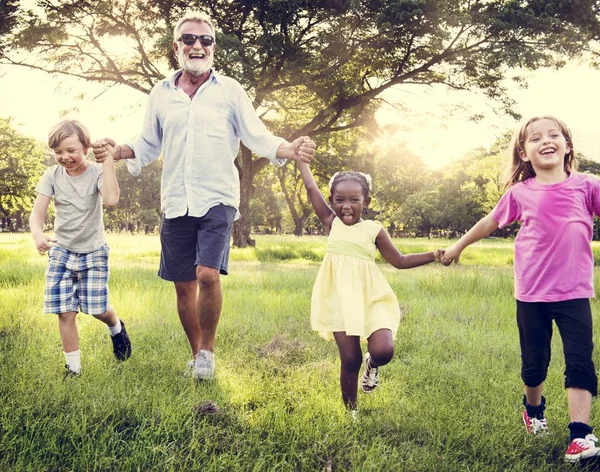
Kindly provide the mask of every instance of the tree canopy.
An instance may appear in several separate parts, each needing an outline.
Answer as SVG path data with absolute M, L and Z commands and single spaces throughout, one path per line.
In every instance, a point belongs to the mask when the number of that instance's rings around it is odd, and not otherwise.
M 456 89 L 481 91 L 502 111 L 516 117 L 517 113 L 503 83 L 509 68 L 535 69 L 544 66 L 560 66 L 566 58 L 577 57 L 586 52 L 598 53 L 600 34 L 600 6 L 596 0 L 404 0 L 237 0 L 209 0 L 203 1 L 157 0 L 152 2 L 119 0 L 37 0 L 33 10 L 21 6 L 16 14 L 17 21 L 3 37 L 4 53 L 1 62 L 20 65 L 112 86 L 119 84 L 147 93 L 168 70 L 177 67 L 171 44 L 173 25 L 187 9 L 203 10 L 216 20 L 217 28 L 216 68 L 239 80 L 252 96 L 255 104 L 271 127 L 289 139 L 306 134 L 319 141 L 329 134 L 371 125 L 382 93 L 393 87 L 409 87 L 415 84 L 439 84 Z M 254 157 L 244 149 L 238 159 L 242 190 L 241 214 L 245 217 L 249 206 L 254 176 L 266 165 L 266 159 Z M 241 233 L 235 244 L 246 245 Z M 247 221 L 243 233 L 250 231 Z

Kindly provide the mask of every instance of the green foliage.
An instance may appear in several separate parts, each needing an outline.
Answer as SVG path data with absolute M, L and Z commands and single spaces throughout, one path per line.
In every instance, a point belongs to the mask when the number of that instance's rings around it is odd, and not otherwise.
M 106 228 L 113 231 L 124 231 L 149 233 L 154 231 L 159 226 L 161 217 L 160 202 L 160 182 L 162 171 L 162 160 L 158 160 L 144 168 L 144 172 L 135 178 L 128 171 L 124 163 L 117 166 L 117 177 L 120 189 L 120 195 L 119 204 L 115 207 L 105 208 Z
M 543 66 L 560 66 L 566 57 L 575 58 L 585 51 L 597 49 L 600 27 L 597 3 L 592 0 L 548 0 L 532 2 L 497 0 L 484 1 L 458 0 L 380 0 L 324 2 L 313 0 L 262 0 L 257 2 L 228 0 L 131 2 L 124 0 L 100 0 L 81 2 L 70 0 L 38 1 L 36 11 L 21 7 L 17 24 L 4 39 L 6 51 L 2 62 L 32 67 L 112 85 L 121 84 L 146 93 L 176 63 L 171 46 L 171 32 L 175 22 L 188 8 L 207 11 L 218 24 L 216 68 L 238 79 L 254 98 L 254 105 L 264 113 L 273 128 L 289 139 L 309 133 L 323 145 L 327 135 L 362 127 L 372 131 L 380 94 L 392 87 L 419 84 L 443 84 L 456 89 L 482 91 L 499 110 L 518 117 L 502 83 L 507 68 L 534 69 Z M 298 235 L 308 215 L 297 190 L 295 173 L 289 172 L 279 180 L 288 182 L 284 193 Z M 246 210 L 254 176 L 265 164 L 264 160 L 241 157 L 239 164 L 242 186 L 242 208 Z M 245 245 L 248 235 L 237 235 L 239 244 Z M 30 52 L 24 61 L 21 54 L 23 49 Z M 242 219 L 241 224 L 249 231 L 250 226 Z M 399 206 L 407 195 L 401 195 Z
M 35 196 L 35 187 L 45 169 L 44 162 L 47 152 L 42 145 L 33 139 L 23 135 L 15 130 L 10 119 L 0 118 L 0 216 L 7 217 L 13 216 L 18 212 L 25 212 L 31 210 Z
M 2 0 L 0 3 L 0 58 L 2 57 L 4 49 L 9 46 L 5 43 L 5 39 L 10 31 L 16 26 L 17 20 L 17 15 L 19 3 L 19 0 Z

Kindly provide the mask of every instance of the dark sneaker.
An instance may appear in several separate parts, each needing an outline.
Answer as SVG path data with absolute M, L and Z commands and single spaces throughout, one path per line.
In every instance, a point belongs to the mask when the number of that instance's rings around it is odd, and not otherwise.
M 362 392 L 367 393 L 372 393 L 378 385 L 379 381 L 379 375 L 378 368 L 372 367 L 370 363 L 370 353 L 366 352 L 363 359 L 364 367 L 361 379 L 361 388 Z
M 63 378 L 63 380 L 65 380 L 69 378 L 75 378 L 80 376 L 81 374 L 81 372 L 76 372 L 70 369 L 69 365 L 65 365 L 65 370 Z
M 529 417 L 526 409 L 524 409 L 522 416 L 527 432 L 534 435 L 547 433 L 548 431 L 547 421 L 545 417 L 541 419 L 533 418 Z
M 115 358 L 119 361 L 124 361 L 131 356 L 132 349 L 130 340 L 123 321 L 121 319 L 121 325 L 122 327 L 121 332 L 111 337 L 113 345 L 113 351 Z
M 593 434 L 589 434 L 584 438 L 577 438 L 572 440 L 565 453 L 565 460 L 568 462 L 575 463 L 581 460 L 595 457 L 600 455 L 600 448 L 597 446 L 598 440 Z

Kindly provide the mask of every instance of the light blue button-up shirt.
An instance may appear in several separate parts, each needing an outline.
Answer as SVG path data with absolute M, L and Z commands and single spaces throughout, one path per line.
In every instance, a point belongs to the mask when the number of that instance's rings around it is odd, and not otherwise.
M 240 198 L 239 174 L 234 162 L 239 150 L 240 140 L 257 155 L 267 157 L 274 163 L 281 165 L 286 161 L 276 159 L 276 150 L 286 140 L 272 135 L 258 116 L 246 92 L 238 82 L 231 78 L 212 72 L 209 78 L 191 99 L 183 90 L 175 85 L 176 79 L 182 74 L 179 70 L 169 78 L 165 79 L 155 85 L 149 96 L 142 134 L 127 145 L 134 151 L 135 159 L 127 159 L 128 171 L 135 176 L 139 175 L 142 167 L 156 160 L 163 153 L 163 169 L 161 181 L 161 209 L 167 219 L 186 215 L 200 217 L 206 214 L 214 205 L 225 204 L 238 210 Z

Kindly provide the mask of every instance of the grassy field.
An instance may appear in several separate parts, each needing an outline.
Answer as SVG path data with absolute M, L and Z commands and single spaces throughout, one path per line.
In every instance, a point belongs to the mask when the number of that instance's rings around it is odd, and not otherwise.
M 380 386 L 373 395 L 359 397 L 360 419 L 355 424 L 342 406 L 338 384 L 339 361 L 335 344 L 324 341 L 309 329 L 310 292 L 325 246 L 324 237 L 258 237 L 257 249 L 232 250 L 229 276 L 223 278 L 225 301 L 217 338 L 217 381 L 200 384 L 182 376 L 190 353 L 176 313 L 173 285 L 156 277 L 160 245 L 156 236 L 111 236 L 111 302 L 126 322 L 134 347 L 132 358 L 121 365 L 113 360 L 107 329 L 89 316 L 79 315 L 83 377 L 62 381 L 63 359 L 55 317 L 41 315 L 46 259 L 37 255 L 29 235 L 0 234 L 0 470 L 84 470 L 321 471 L 436 471 L 505 470 L 526 471 L 573 470 L 562 462 L 568 438 L 566 398 L 563 386 L 562 348 L 558 334 L 553 341 L 554 356 L 546 385 L 550 435 L 528 438 L 521 423 L 520 359 L 512 293 L 512 243 L 487 240 L 466 251 L 460 265 L 447 268 L 434 264 L 402 272 L 380 265 L 401 303 L 404 315 L 396 340 L 396 359 L 382 370 Z M 402 252 L 432 250 L 445 241 L 396 240 Z M 600 313 L 598 303 L 593 301 L 593 312 Z

